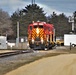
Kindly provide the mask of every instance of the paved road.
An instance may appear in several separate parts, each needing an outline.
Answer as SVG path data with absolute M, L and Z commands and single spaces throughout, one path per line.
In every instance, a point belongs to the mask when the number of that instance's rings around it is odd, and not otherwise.
M 21 67 L 6 74 L 7 75 L 76 75 L 76 54 L 62 54 L 64 55 L 60 55 L 52 57 L 44 58 L 36 61 L 27 65 L 25 65 Z

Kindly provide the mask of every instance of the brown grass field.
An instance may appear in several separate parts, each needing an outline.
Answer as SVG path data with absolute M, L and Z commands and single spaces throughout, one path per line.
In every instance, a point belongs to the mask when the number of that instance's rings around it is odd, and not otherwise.
M 60 48 L 56 50 L 55 48 L 54 50 L 49 50 L 49 51 L 39 51 L 39 52 L 37 52 L 37 54 L 35 54 L 33 53 L 27 57 L 27 54 L 26 57 L 23 58 L 19 58 L 18 59 L 14 61 L 13 60 L 11 61 L 10 60 L 3 63 L 0 63 L 0 75 L 3 75 L 6 74 L 7 72 L 10 72 L 10 71 L 17 69 L 18 67 L 20 67 L 26 64 L 32 63 L 30 63 L 43 58 L 46 58 L 46 57 L 53 57 L 53 56 L 62 55 L 62 54 L 76 54 L 76 48 L 74 47 L 71 48 L 71 51 L 70 48 L 68 47 L 66 49 L 62 49 Z M 2 61 L 0 60 L 0 61 Z M 1 59 L 1 58 L 0 58 Z M 3 58 L 2 58 L 3 59 Z M 6 59 L 5 59 L 6 60 Z

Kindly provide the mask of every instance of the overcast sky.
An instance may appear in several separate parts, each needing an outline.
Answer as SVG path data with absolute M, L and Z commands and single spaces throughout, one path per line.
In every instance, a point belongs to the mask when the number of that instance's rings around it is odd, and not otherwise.
M 75 10 L 76 12 L 76 0 L 35 0 L 35 3 L 42 8 L 43 8 L 44 12 L 48 14 L 47 15 L 53 14 L 52 13 L 52 12 L 56 12 L 58 14 L 63 13 L 68 16 L 71 16 L 72 15 Z M 0 0 L 0 8 L 4 10 L 5 11 L 6 11 L 10 14 L 11 14 L 19 8 L 20 9 L 21 9 L 28 5 L 32 3 L 32 0 Z

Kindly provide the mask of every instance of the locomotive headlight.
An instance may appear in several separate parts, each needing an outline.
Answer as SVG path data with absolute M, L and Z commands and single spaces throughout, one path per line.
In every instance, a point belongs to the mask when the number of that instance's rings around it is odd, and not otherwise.
M 42 45 L 44 41 L 42 37 L 41 40 Z
M 32 43 L 34 43 L 34 39 L 32 39 Z
M 36 29 L 37 34 L 39 34 L 39 28 Z

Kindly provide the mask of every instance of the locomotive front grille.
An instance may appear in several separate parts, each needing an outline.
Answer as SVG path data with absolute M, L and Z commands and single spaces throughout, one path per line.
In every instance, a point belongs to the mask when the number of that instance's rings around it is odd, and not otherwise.
M 41 38 L 37 37 L 36 36 L 35 41 L 40 41 L 40 39 Z

